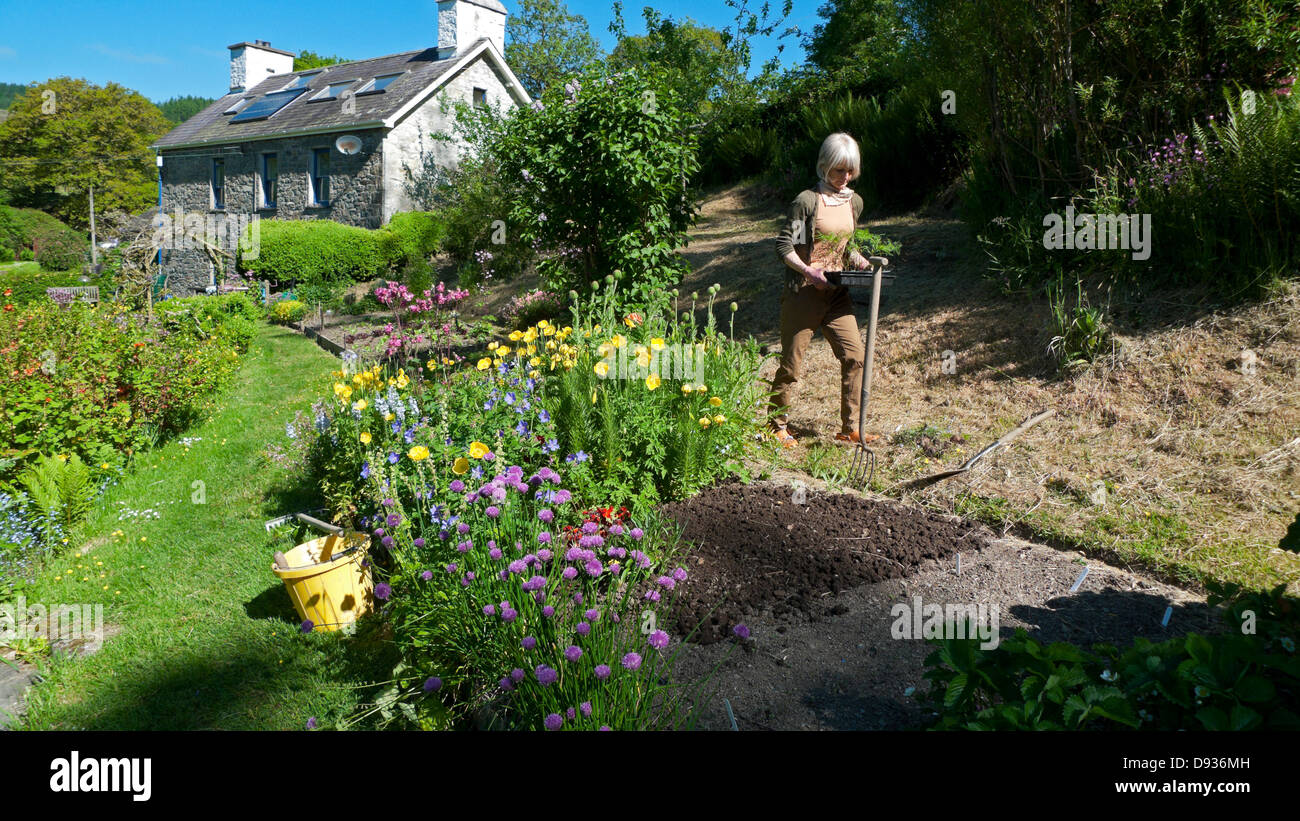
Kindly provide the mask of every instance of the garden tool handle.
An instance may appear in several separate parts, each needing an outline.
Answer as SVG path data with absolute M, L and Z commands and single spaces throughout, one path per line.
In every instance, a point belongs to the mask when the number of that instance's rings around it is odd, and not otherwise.
M 876 332 L 883 265 L 883 258 L 874 256 L 869 259 L 874 268 L 865 360 L 859 411 L 858 433 L 860 442 L 865 440 L 865 418 L 869 400 L 876 336 Z
M 294 514 L 298 520 L 302 522 L 313 526 L 326 532 L 338 534 L 343 532 L 343 528 L 332 524 L 327 523 L 303 513 Z

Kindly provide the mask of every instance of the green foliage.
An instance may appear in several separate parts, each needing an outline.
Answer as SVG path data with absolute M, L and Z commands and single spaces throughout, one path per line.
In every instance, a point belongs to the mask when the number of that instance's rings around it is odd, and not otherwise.
M 179 125 L 195 115 L 213 103 L 216 99 L 188 95 L 186 96 L 177 96 L 156 104 L 159 110 L 168 121 L 175 125 Z
M 97 210 L 135 212 L 148 208 L 156 198 L 156 169 L 149 146 L 172 127 L 159 110 L 144 97 L 113 82 L 102 87 L 63 76 L 32 87 L 12 104 L 9 117 L 0 124 L 0 160 L 5 161 L 5 188 L 11 192 L 14 204 L 44 209 L 76 228 L 85 228 L 89 221 L 89 187 L 94 184 Z M 69 194 L 56 193 L 62 185 L 71 190 Z
M 565 5 L 557 0 L 519 0 L 507 20 L 504 58 L 531 97 L 537 97 L 546 90 L 561 84 L 564 79 L 581 71 L 585 65 L 601 56 L 600 46 L 589 33 L 586 19 L 581 15 L 570 15 Z
M 23 84 L 17 83 L 0 82 L 0 109 L 7 109 L 17 97 L 23 94 L 27 90 L 28 86 Z
M 270 318 L 273 322 L 281 324 L 295 324 L 300 322 L 307 316 L 308 308 L 304 302 L 296 300 L 278 300 L 272 307 Z
M 1124 652 L 1111 645 L 1095 645 L 1090 652 L 1063 642 L 1044 646 L 1018 628 L 1013 639 L 1001 641 L 995 649 L 981 650 L 979 639 L 936 639 L 925 676 L 932 684 L 926 698 L 939 713 L 935 729 L 1231 730 L 1300 729 L 1295 707 L 1300 694 L 1300 658 L 1295 653 L 1300 624 L 1300 602 L 1285 594 L 1285 584 L 1268 591 L 1244 591 L 1239 586 L 1210 583 L 1209 606 L 1221 605 L 1226 631 L 1210 635 L 1192 634 L 1156 644 L 1139 638 Z
M 386 228 L 396 236 L 402 265 L 414 262 L 426 262 L 430 257 L 438 252 L 447 230 L 444 220 L 437 214 L 426 212 L 400 212 L 393 215 Z
M 643 303 L 681 276 L 684 262 L 675 250 L 686 241 L 686 229 L 696 213 L 686 183 L 697 168 L 695 135 L 688 128 L 691 116 L 679 109 L 662 76 L 629 71 L 610 77 L 596 66 L 566 91 L 551 90 L 536 107 L 524 108 L 505 121 L 481 117 L 472 120 L 468 129 L 472 138 L 494 162 L 509 199 L 510 222 L 521 227 L 517 242 L 536 247 L 546 257 L 537 264 L 548 289 L 562 292 L 611 275 L 620 283 L 622 298 Z
M 1056 360 L 1061 369 L 1067 371 L 1088 366 L 1112 346 L 1112 336 L 1101 309 L 1089 305 L 1083 291 L 1082 282 L 1076 282 L 1076 299 L 1072 308 L 1067 308 L 1063 282 L 1059 281 L 1048 289 L 1048 298 L 1051 306 L 1054 335 L 1049 345 L 1049 352 Z
M 262 220 L 260 224 L 260 244 L 255 258 L 246 257 L 241 242 L 239 266 L 259 279 L 269 279 L 276 283 L 292 281 L 320 284 L 341 289 L 356 282 L 370 280 L 387 274 L 397 260 L 399 241 L 397 235 L 386 229 L 369 230 L 345 225 L 328 220 Z
M 10 295 L 3 298 L 0 302 L 21 307 L 35 301 L 43 301 L 47 299 L 46 289 L 53 287 L 78 287 L 84 285 L 79 279 L 79 275 L 75 273 L 45 271 L 38 265 L 32 263 L 19 265 L 7 270 L 0 271 L 0 292 L 13 291 Z
M 854 86 L 873 85 L 882 92 L 893 85 L 902 71 L 903 46 L 906 42 L 905 4 L 889 0 L 826 0 L 816 13 L 824 22 L 816 24 L 804 39 L 808 62 L 826 72 L 830 83 Z
M 326 56 L 305 50 L 298 53 L 293 62 L 293 71 L 298 72 L 352 61 L 335 55 L 331 56 Z
M 86 516 L 97 493 L 97 488 L 90 469 L 77 454 L 61 458 L 43 455 L 18 476 L 18 481 L 39 513 L 46 544 L 52 544 L 59 533 L 67 533 Z
M 0 205 L 0 244 L 11 249 L 20 249 L 33 251 L 30 259 L 38 259 L 44 250 L 46 260 L 41 264 L 49 270 L 69 270 L 77 268 L 81 256 L 88 252 L 89 244 L 88 235 L 70 228 L 57 218 L 36 209 L 8 207 Z

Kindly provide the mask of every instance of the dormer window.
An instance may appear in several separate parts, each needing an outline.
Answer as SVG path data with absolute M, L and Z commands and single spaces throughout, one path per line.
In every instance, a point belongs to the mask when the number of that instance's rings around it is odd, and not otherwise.
M 399 73 L 394 74 L 378 76 L 367 83 L 363 87 L 357 91 L 357 95 L 383 92 L 390 85 L 402 75 Z
M 355 81 L 351 80 L 339 83 L 332 83 L 328 85 L 318 93 L 309 99 L 315 101 L 338 99 Z

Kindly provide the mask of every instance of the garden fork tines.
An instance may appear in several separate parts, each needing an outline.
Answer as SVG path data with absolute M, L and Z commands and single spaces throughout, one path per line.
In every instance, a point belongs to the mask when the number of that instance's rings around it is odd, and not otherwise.
M 865 361 L 860 401 L 858 427 L 858 445 L 851 462 L 848 480 L 850 485 L 860 486 L 863 491 L 867 490 L 874 475 L 876 460 L 874 452 L 866 446 L 865 422 L 868 406 L 873 365 L 880 292 L 885 257 L 873 256 L 868 259 L 873 268 L 873 276 Z

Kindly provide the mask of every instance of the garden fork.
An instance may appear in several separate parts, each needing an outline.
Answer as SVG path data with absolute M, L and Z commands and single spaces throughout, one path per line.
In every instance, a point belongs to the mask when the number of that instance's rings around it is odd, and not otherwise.
M 886 262 L 885 257 L 873 256 L 868 259 L 873 268 L 872 288 L 868 328 L 866 354 L 860 399 L 858 430 L 858 445 L 851 462 L 848 478 L 848 484 L 860 486 L 864 491 L 868 489 L 874 474 L 876 459 L 874 452 L 865 445 L 865 422 L 868 406 L 873 365 L 880 291 L 882 283 L 883 267 Z

